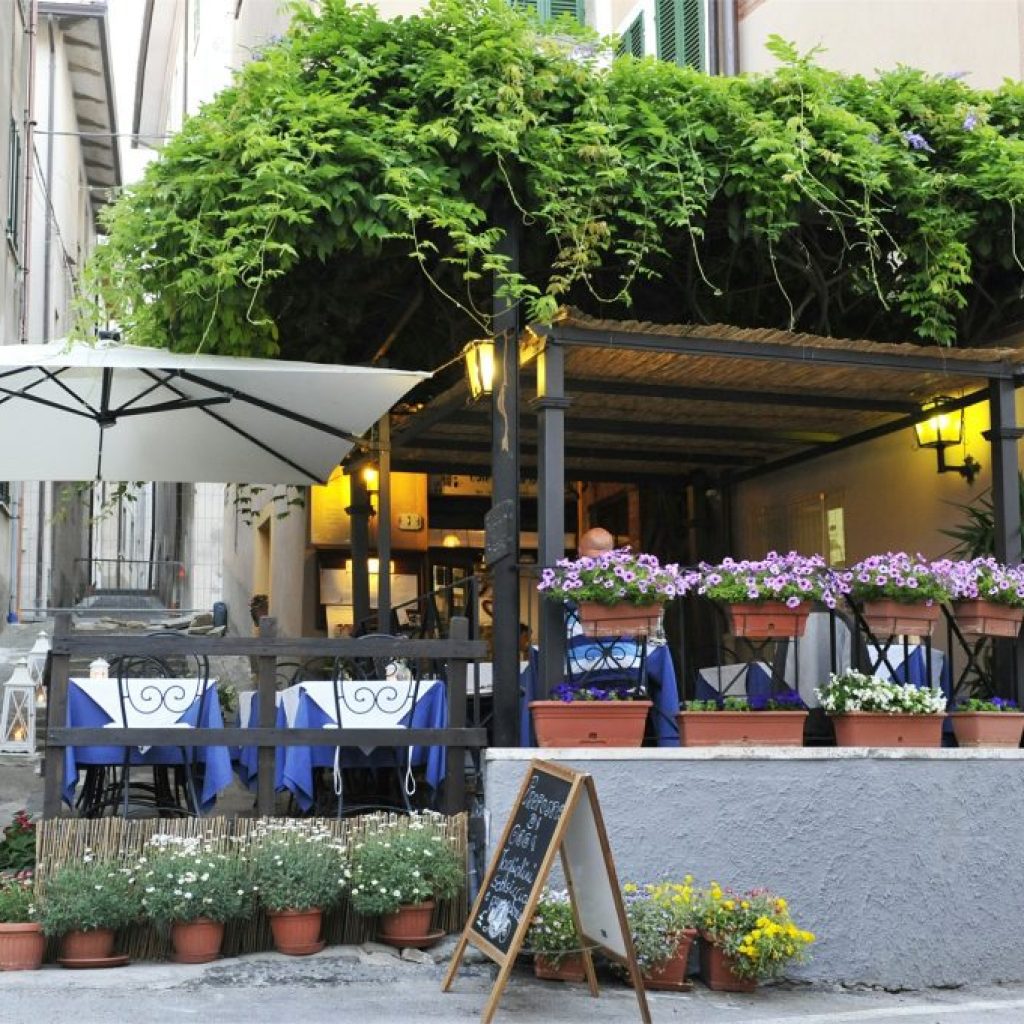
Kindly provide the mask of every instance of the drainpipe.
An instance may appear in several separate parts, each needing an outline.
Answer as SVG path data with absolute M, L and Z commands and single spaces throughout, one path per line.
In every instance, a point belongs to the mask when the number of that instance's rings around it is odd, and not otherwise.
M 721 73 L 726 76 L 734 76 L 738 74 L 740 69 L 737 0 L 720 0 L 722 35 L 722 52 Z
M 48 196 L 45 214 L 42 317 L 43 321 L 42 340 L 45 344 L 51 340 L 52 320 L 50 314 L 52 279 L 51 259 L 52 255 L 53 219 L 53 185 L 55 137 L 55 94 L 56 60 L 53 21 L 52 17 L 47 17 L 47 24 L 49 40 L 48 93 L 47 125 L 48 133 L 46 179 L 46 188 Z
M 28 78 L 26 85 L 24 214 L 21 310 L 19 339 L 22 344 L 27 343 L 30 300 L 29 283 L 30 279 L 32 206 L 32 189 L 34 154 L 34 103 L 36 47 L 38 24 L 38 0 L 31 0 L 26 38 L 29 53 Z

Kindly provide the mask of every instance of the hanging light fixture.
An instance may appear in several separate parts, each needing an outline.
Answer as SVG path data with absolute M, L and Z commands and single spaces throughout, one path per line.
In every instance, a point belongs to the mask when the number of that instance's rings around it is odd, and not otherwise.
M 2 708 L 0 708 L 0 753 L 33 753 L 35 749 L 35 699 L 36 685 L 29 671 L 27 658 L 17 660 L 12 676 L 4 683 Z
M 490 339 L 480 339 L 469 342 L 463 350 L 468 383 L 471 395 L 474 400 L 492 393 L 494 385 L 495 366 L 494 353 L 494 342 Z
M 982 467 L 970 454 L 965 457 L 963 464 L 953 465 L 946 463 L 945 448 L 962 444 L 964 432 L 964 410 L 956 407 L 953 399 L 945 396 L 939 396 L 922 406 L 922 413 L 928 417 L 913 425 L 919 447 L 935 449 L 937 456 L 937 469 L 939 473 L 954 472 L 958 473 L 971 483 Z

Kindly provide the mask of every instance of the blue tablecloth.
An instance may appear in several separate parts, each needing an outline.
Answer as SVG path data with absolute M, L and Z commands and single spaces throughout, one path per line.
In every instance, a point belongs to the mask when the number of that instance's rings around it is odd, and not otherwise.
M 301 810 L 308 810 L 313 804 L 313 769 L 334 766 L 336 746 L 290 746 L 278 762 L 282 765 L 279 776 L 275 772 L 275 785 L 292 792 Z M 445 728 L 448 722 L 446 686 L 438 684 L 420 696 L 412 713 L 401 720 L 401 725 L 408 728 Z M 445 776 L 445 748 L 441 746 L 413 746 L 411 756 L 413 766 L 426 764 L 426 782 L 435 791 Z M 352 747 L 342 747 L 342 763 L 344 767 L 387 767 L 402 763 L 393 748 L 379 748 L 368 754 Z M 333 720 L 304 692 L 300 697 L 294 720 L 294 728 L 324 728 L 333 724 Z
M 679 709 L 678 687 L 671 655 L 666 644 L 650 644 L 646 656 L 646 671 L 649 691 L 654 704 L 652 711 L 658 747 L 680 746 L 675 717 Z M 520 744 L 527 747 L 536 745 L 528 703 L 535 698 L 538 688 L 538 658 L 532 653 L 529 663 L 520 676 L 521 701 L 520 706 Z M 623 674 L 622 670 L 613 672 L 596 671 L 588 677 L 588 683 L 599 684 L 603 678 L 612 675 L 621 678 Z M 584 637 L 570 637 L 566 642 L 591 645 L 592 639 Z
M 193 760 L 204 767 L 200 800 L 203 812 L 211 810 L 218 793 L 231 783 L 232 774 L 230 753 L 227 746 L 191 747 Z M 80 769 L 91 765 L 122 765 L 125 749 L 122 745 L 65 747 L 63 798 L 66 803 L 73 804 Z M 73 682 L 69 680 L 68 691 L 67 726 L 72 727 L 102 727 L 114 720 Z M 151 747 L 143 755 L 137 747 L 130 748 L 130 765 L 180 765 L 184 763 L 182 747 L 188 747 L 187 732 L 183 731 L 181 746 Z M 217 692 L 212 687 L 202 704 L 202 720 L 197 723 L 200 701 L 196 701 L 178 720 L 206 728 L 224 728 Z M 110 686 L 117 686 L 116 680 L 110 680 Z
M 243 784 L 252 791 L 256 789 L 258 773 L 258 748 L 253 746 L 239 748 L 236 759 L 236 771 Z M 254 693 L 250 707 L 250 714 L 246 720 L 240 720 L 240 726 L 245 729 L 257 726 L 259 722 L 259 695 Z M 274 790 L 283 789 L 283 748 L 275 748 Z M 287 727 L 287 723 L 284 709 L 279 703 L 276 710 L 275 727 L 282 730 Z

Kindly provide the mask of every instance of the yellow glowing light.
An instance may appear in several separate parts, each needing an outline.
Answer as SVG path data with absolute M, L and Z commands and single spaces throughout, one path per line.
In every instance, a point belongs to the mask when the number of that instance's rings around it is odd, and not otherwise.
M 374 466 L 366 466 L 362 472 L 362 477 L 368 491 L 373 492 L 379 491 L 379 471 Z
M 924 413 L 935 409 L 935 414 L 914 426 L 918 445 L 922 447 L 942 447 L 960 444 L 963 436 L 963 410 L 948 410 L 949 398 L 937 398 L 923 407 Z
M 471 395 L 475 399 L 493 392 L 495 364 L 494 357 L 494 344 L 492 340 L 483 339 L 469 342 L 464 349 L 467 377 Z
M 460 538 L 455 533 L 449 533 L 444 536 L 442 544 L 445 548 L 457 548 L 461 546 Z

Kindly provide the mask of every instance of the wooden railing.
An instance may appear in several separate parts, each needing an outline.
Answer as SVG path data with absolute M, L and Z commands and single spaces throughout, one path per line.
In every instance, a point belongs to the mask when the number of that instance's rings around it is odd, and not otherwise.
M 247 656 L 256 660 L 259 702 L 259 722 L 256 728 L 191 729 L 188 734 L 188 746 L 245 746 L 258 748 L 257 813 L 262 816 L 275 813 L 274 772 L 275 748 L 305 745 L 359 747 L 445 746 L 448 759 L 444 806 L 450 814 L 465 809 L 465 752 L 487 746 L 486 729 L 467 727 L 467 667 L 472 661 L 486 657 L 486 643 L 469 639 L 466 618 L 453 618 L 448 639 L 418 640 L 382 638 L 334 639 L 276 637 L 276 621 L 264 617 L 256 638 L 73 633 L 67 614 L 57 618 L 51 654 L 45 772 L 44 818 L 57 817 L 60 812 L 65 748 L 76 746 L 180 746 L 183 738 L 179 728 L 66 727 L 68 686 L 72 659 L 115 658 L 122 656 L 174 657 L 189 654 L 212 657 Z M 439 729 L 411 728 L 378 728 L 333 730 L 276 728 L 277 658 L 291 661 L 318 658 L 430 659 L 447 663 L 448 727 Z

